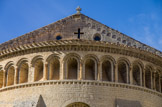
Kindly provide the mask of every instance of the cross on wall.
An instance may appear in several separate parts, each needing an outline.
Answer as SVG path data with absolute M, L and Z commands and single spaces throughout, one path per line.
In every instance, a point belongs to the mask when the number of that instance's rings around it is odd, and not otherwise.
M 78 34 L 78 39 L 80 39 L 80 35 L 83 34 L 84 34 L 84 32 L 80 32 L 80 28 L 78 28 L 78 32 L 74 32 L 74 34 Z

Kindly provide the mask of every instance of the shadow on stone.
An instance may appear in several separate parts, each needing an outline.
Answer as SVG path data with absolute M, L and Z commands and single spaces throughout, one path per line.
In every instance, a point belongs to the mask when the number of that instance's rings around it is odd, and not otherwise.
M 42 96 L 40 94 L 40 96 L 37 103 L 36 107 L 46 107 L 46 105 L 44 101 Z
M 115 107 L 142 107 L 139 101 L 135 101 L 127 100 L 120 99 L 116 99 L 115 102 Z

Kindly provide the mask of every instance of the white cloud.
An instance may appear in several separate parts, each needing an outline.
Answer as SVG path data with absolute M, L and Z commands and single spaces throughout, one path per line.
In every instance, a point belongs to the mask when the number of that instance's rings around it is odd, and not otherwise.
M 141 13 L 137 15 L 136 16 L 129 19 L 129 21 L 130 23 L 136 25 L 134 26 L 138 26 L 137 27 L 133 33 L 131 34 L 133 34 L 135 39 L 138 38 L 136 39 L 152 47 L 162 51 L 162 25 L 160 23 L 159 16 L 155 13 L 151 12 L 153 13 Z

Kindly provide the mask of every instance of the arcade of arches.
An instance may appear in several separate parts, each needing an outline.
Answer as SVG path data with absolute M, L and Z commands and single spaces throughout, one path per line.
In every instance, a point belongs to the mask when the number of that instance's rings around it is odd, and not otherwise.
M 20 60 L 16 64 L 11 61 L 7 63 L 4 67 L 0 66 L 0 86 L 1 88 L 17 84 L 40 81 L 51 80 L 73 79 L 80 80 L 95 80 L 113 82 L 123 83 L 128 84 L 135 85 L 148 88 L 159 92 L 162 92 L 162 81 L 161 68 L 151 65 L 153 64 L 146 64 L 145 66 L 141 60 L 137 60 L 130 62 L 130 60 L 126 58 L 123 57 L 116 60 L 111 56 L 105 55 L 100 58 L 98 58 L 98 56 L 90 54 L 91 55 L 86 55 L 82 57 L 77 54 L 72 53 L 67 55 L 62 59 L 59 56 L 55 55 L 51 55 L 47 58 L 46 59 L 42 56 L 37 56 L 33 58 L 31 62 L 26 58 L 24 58 Z M 72 106 L 67 106 L 70 107 Z

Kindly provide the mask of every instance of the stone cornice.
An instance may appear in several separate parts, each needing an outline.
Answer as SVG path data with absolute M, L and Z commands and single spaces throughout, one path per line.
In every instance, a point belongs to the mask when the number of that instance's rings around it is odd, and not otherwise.
M 52 85 L 64 85 L 68 84 L 68 85 L 72 84 L 72 85 L 76 84 L 76 85 L 80 84 L 81 85 L 92 86 L 96 86 L 101 87 L 99 86 L 113 87 L 122 88 L 135 90 L 144 92 L 159 96 L 160 97 L 162 97 L 162 94 L 159 92 L 146 88 L 134 85 L 126 84 L 122 83 L 108 82 L 101 81 L 85 80 L 49 80 L 47 81 L 42 81 L 29 83 L 17 84 L 18 85 L 4 87 L 0 89 L 0 92 L 4 92 L 5 91 L 17 89 L 31 87 L 43 86 Z
M 144 60 L 150 62 L 159 66 L 161 66 L 162 64 L 162 58 L 159 56 L 155 54 L 153 54 L 147 51 L 141 50 L 137 48 L 131 47 L 124 45 L 113 44 L 108 42 L 99 41 L 83 40 L 74 39 L 72 40 L 68 40 L 50 41 L 43 42 L 37 43 L 35 43 L 27 45 L 19 46 L 15 48 L 5 49 L 7 50 L 0 51 L 0 61 L 13 57 L 20 56 L 18 55 L 22 55 L 39 52 L 57 51 L 95 51 L 109 53 L 119 54 L 128 56 L 138 58 L 142 60 Z

